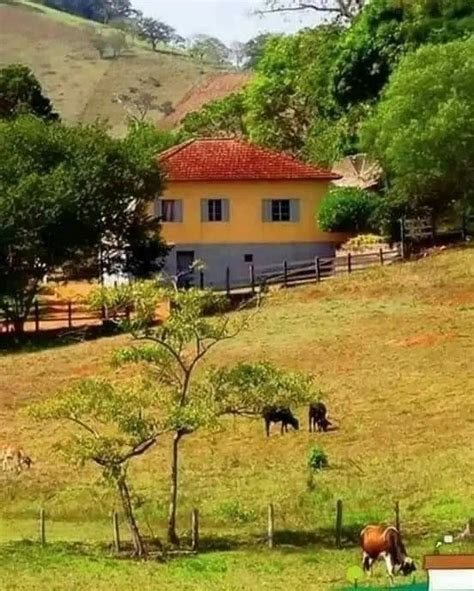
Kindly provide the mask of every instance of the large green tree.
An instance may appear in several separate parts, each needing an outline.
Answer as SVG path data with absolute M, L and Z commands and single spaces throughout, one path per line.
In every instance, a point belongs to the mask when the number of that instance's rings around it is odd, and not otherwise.
M 139 19 L 138 24 L 140 37 L 150 42 L 153 50 L 156 51 L 159 43 L 167 44 L 173 42 L 178 42 L 183 39 L 176 33 L 174 28 L 161 21 L 150 17 Z
M 268 40 L 276 36 L 276 35 L 269 33 L 262 33 L 246 42 L 244 46 L 244 59 L 243 68 L 247 70 L 252 70 L 256 69 L 265 52 L 265 48 Z
M 335 98 L 344 106 L 353 105 L 359 102 L 376 99 L 386 83 L 391 73 L 402 56 L 422 45 L 443 43 L 470 35 L 474 32 L 474 3 L 470 0 L 371 0 L 343 37 L 335 64 L 333 80 Z
M 228 47 L 218 38 L 202 34 L 201 34 L 194 37 L 191 41 L 190 50 L 191 54 L 202 61 L 206 61 L 220 65 L 228 64 L 231 53 Z
M 258 143 L 276 148 L 290 151 L 298 154 L 303 150 L 308 130 L 316 118 L 333 116 L 334 105 L 330 93 L 330 68 L 337 48 L 340 32 L 337 26 L 327 26 L 312 30 L 304 31 L 296 35 L 270 39 L 266 45 L 265 54 L 259 63 L 256 76 L 245 91 L 246 119 L 250 138 Z
M 77 274 L 87 271 L 99 272 L 97 258 L 100 250 L 100 272 L 121 268 L 148 273 L 156 270 L 166 250 L 160 240 L 158 222 L 149 215 L 150 201 L 159 193 L 162 182 L 160 170 L 149 149 L 140 149 L 137 141 L 112 139 L 102 125 L 66 127 L 58 123 L 48 123 L 30 116 L 0 123 L 0 305 L 20 331 L 44 275 L 61 267 Z
M 59 119 L 58 114 L 53 111 L 53 107 L 51 102 L 43 93 L 40 83 L 29 68 L 23 65 L 16 64 L 12 64 L 0 70 L 0 119 L 12 119 L 22 114 L 31 114 L 48 121 L 54 121 Z
M 234 136 L 239 137 L 246 136 L 247 132 L 245 121 L 245 109 L 243 101 L 243 92 L 238 93 L 234 93 L 223 99 L 210 102 L 206 104 L 198 111 L 188 113 L 182 123 L 182 128 L 185 133 L 195 136 L 207 137 L 226 136 Z
M 465 204 L 473 199 L 474 175 L 473 158 L 474 146 L 474 37 L 467 40 L 435 46 L 426 46 L 404 58 L 394 73 L 373 117 L 366 123 L 362 133 L 362 145 L 381 162 L 389 183 L 391 200 L 408 209 L 414 209 L 424 206 L 430 207 L 435 214 L 444 210 L 454 202 Z

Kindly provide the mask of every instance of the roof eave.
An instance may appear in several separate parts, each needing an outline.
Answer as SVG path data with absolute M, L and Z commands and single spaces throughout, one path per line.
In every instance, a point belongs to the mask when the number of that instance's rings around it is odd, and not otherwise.
M 323 175 L 318 176 L 296 177 L 282 177 L 278 176 L 272 177 L 252 177 L 238 176 L 230 178 L 228 177 L 177 177 L 167 176 L 166 179 L 169 182 L 227 182 L 250 181 L 323 181 L 331 181 L 341 178 L 335 175 Z

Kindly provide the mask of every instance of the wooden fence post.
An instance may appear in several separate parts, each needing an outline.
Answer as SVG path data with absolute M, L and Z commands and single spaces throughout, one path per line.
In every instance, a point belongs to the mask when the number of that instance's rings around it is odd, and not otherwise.
M 230 284 L 230 268 L 228 267 L 226 267 L 226 292 L 229 297 L 231 289 Z
M 343 505 L 342 500 L 338 499 L 336 507 L 336 546 L 339 550 L 342 545 L 342 532 L 343 510 Z
M 112 517 L 113 535 L 114 550 L 118 553 L 120 553 L 121 549 L 120 533 L 119 524 L 119 517 L 117 511 L 114 510 L 112 513 Z
M 400 238 L 401 252 L 401 256 L 402 260 L 404 260 L 406 255 L 405 248 L 405 219 L 403 215 L 400 219 Z
M 199 281 L 200 289 L 203 290 L 204 288 L 204 272 L 201 270 L 199 274 Z
M 273 504 L 269 504 L 268 507 L 268 546 L 271 550 L 274 546 L 274 508 Z
M 398 531 L 400 531 L 400 505 L 398 500 L 397 502 L 396 500 L 394 510 L 395 508 L 395 525 Z
M 383 266 L 384 264 L 384 253 L 382 248 L 379 249 L 380 264 Z
M 191 543 L 191 547 L 193 551 L 197 552 L 199 548 L 199 513 L 198 509 L 193 509 L 191 516 L 191 537 L 192 535 Z
M 71 328 L 72 328 L 72 303 L 69 299 L 68 304 L 68 327 Z
M 40 316 L 39 305 L 38 300 L 35 300 L 34 309 L 35 330 L 38 333 L 40 329 Z
M 321 280 L 321 274 L 320 259 L 321 258 L 317 257 L 315 259 L 315 264 L 316 280 L 319 281 Z
M 251 264 L 249 268 L 250 277 L 251 287 L 251 292 L 253 296 L 255 293 L 255 269 L 253 264 Z
M 43 508 L 40 509 L 39 518 L 39 532 L 40 542 L 43 547 L 46 543 L 45 522 L 45 512 Z
M 352 271 L 352 254 L 349 252 L 347 256 L 347 265 L 348 273 L 351 273 Z
M 287 287 L 288 285 L 288 264 L 286 260 L 283 263 L 284 282 L 284 287 Z

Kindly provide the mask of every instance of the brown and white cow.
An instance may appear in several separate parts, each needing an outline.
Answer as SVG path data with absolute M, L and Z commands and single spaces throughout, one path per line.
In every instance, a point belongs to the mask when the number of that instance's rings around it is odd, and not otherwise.
M 25 454 L 23 448 L 11 444 L 3 446 L 2 451 L 2 467 L 3 471 L 7 471 L 9 468 L 14 470 L 18 473 L 22 471 L 23 467 L 25 466 L 29 469 L 32 463 L 31 458 Z
M 405 577 L 417 569 L 412 559 L 407 556 L 405 547 L 402 540 L 400 532 L 393 526 L 386 527 L 379 525 L 369 525 L 363 529 L 360 535 L 360 541 L 363 552 L 363 568 L 366 573 L 372 574 L 372 567 L 374 562 L 378 559 L 384 559 L 386 564 L 388 575 L 392 584 L 394 575 L 401 572 Z

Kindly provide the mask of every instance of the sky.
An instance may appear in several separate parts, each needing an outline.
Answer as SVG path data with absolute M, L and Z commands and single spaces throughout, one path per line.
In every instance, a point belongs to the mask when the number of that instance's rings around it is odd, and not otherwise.
M 264 0 L 132 0 L 133 7 L 141 10 L 146 16 L 151 16 L 159 19 L 174 27 L 181 36 L 190 37 L 200 33 L 218 37 L 228 44 L 235 40 L 244 42 L 262 32 L 293 32 L 305 26 L 315 25 L 317 19 L 312 11 L 308 11 L 282 15 L 278 14 L 266 15 L 262 17 L 251 13 L 256 8 L 262 6 Z

